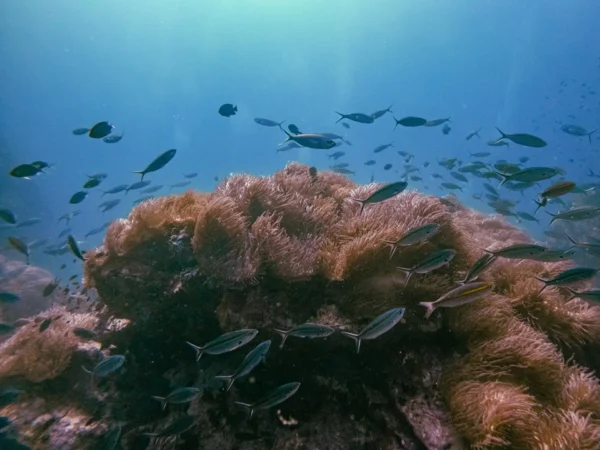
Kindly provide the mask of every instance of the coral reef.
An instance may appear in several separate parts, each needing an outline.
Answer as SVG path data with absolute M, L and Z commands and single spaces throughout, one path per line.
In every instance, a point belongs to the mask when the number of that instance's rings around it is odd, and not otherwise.
M 187 448 L 308 448 L 447 449 L 452 448 L 595 449 L 600 435 L 600 385 L 593 372 L 599 369 L 600 310 L 551 287 L 539 294 L 540 284 L 533 276 L 545 277 L 562 271 L 570 264 L 498 259 L 481 277 L 494 283 L 494 293 L 469 305 L 436 311 L 428 321 L 419 302 L 434 300 L 451 288 L 486 250 L 532 240 L 497 216 L 486 216 L 454 202 L 409 190 L 384 202 L 366 205 L 362 215 L 357 200 L 368 197 L 378 186 L 359 186 L 339 174 L 312 171 L 306 166 L 294 163 L 267 178 L 241 174 L 223 180 L 213 193 L 188 193 L 146 201 L 109 227 L 103 246 L 86 253 L 85 285 L 97 289 L 103 309 L 87 317 L 105 354 L 125 354 L 125 368 L 89 392 L 77 389 L 63 401 L 46 401 L 87 425 L 64 448 L 93 448 L 115 424 L 123 425 L 122 448 L 176 448 L 176 439 L 151 440 L 144 433 L 163 428 L 185 412 L 198 417 L 200 422 L 178 439 Z M 337 332 L 326 339 L 290 340 L 282 350 L 272 345 L 265 365 L 258 366 L 250 376 L 237 381 L 228 393 L 214 375 L 232 373 L 250 348 L 216 356 L 205 355 L 198 364 L 185 341 L 203 344 L 227 331 L 242 328 L 258 328 L 257 342 L 266 339 L 280 340 L 273 328 L 288 328 L 308 321 L 354 332 L 387 309 L 405 306 L 405 318 L 390 333 L 364 343 L 358 356 L 352 341 Z M 41 376 L 20 369 L 23 358 L 0 370 L 0 381 L 17 380 L 39 395 L 41 386 L 72 378 L 74 362 L 59 357 Z M 233 402 L 257 399 L 276 386 L 295 380 L 303 384 L 296 395 L 273 411 L 257 413 L 252 419 Z M 430 252 L 448 247 L 459 252 L 449 266 L 425 275 L 414 274 L 409 285 L 396 267 L 411 267 Z M 82 353 L 81 341 L 70 338 L 40 342 L 37 360 L 56 353 L 94 364 L 94 353 Z M 439 232 L 426 242 L 398 249 L 391 258 L 387 241 L 396 241 L 411 228 L 431 223 L 439 224 Z M 202 394 L 188 406 L 171 406 L 164 413 L 151 395 L 163 396 L 179 386 L 196 386 Z M 44 438 L 58 443 L 58 420 L 41 433 L 29 422 L 21 422 L 23 440 L 34 446 Z M 0 355 L 12 354 L 18 345 L 34 352 L 33 322 L 22 329 L 0 348 Z M 78 318 L 66 311 L 54 324 L 67 334 Z M 32 402 L 32 393 L 10 406 L 12 417 Z M 75 386 L 86 383 L 81 369 Z

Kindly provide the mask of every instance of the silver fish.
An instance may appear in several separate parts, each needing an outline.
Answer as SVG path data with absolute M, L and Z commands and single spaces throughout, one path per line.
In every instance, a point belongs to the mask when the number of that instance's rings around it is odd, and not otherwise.
M 600 207 L 578 207 L 567 211 L 562 212 L 557 214 L 553 214 L 547 211 L 546 212 L 553 217 L 550 222 L 551 225 L 555 221 L 561 219 L 563 220 L 576 221 L 586 220 L 594 218 L 600 215 Z
M 529 257 L 528 259 L 541 262 L 555 262 L 567 260 L 572 259 L 576 253 L 576 249 L 569 249 L 567 250 L 549 250 L 540 254 Z
M 199 422 L 200 418 L 192 416 L 187 415 L 177 419 L 164 429 L 158 432 L 150 433 L 144 433 L 145 436 L 152 437 L 163 437 L 176 436 L 182 434 L 190 429 Z
M 258 330 L 254 329 L 242 329 L 226 333 L 209 342 L 203 347 L 196 346 L 190 342 L 186 343 L 196 351 L 196 361 L 200 360 L 201 356 L 205 353 L 213 355 L 218 355 L 238 349 L 254 339 L 258 333 Z
M 519 145 L 537 148 L 545 147 L 547 144 L 544 140 L 536 136 L 529 134 L 523 133 L 511 134 L 507 134 L 502 131 L 497 127 L 496 128 L 501 135 L 501 139 L 507 139 Z
M 342 334 L 355 340 L 357 349 L 357 354 L 359 353 L 362 340 L 369 340 L 374 339 L 385 333 L 395 326 L 402 318 L 405 312 L 405 308 L 395 308 L 383 313 L 372 321 L 358 334 L 342 331 Z
M 288 132 L 282 128 L 283 131 L 287 134 L 288 138 L 280 144 L 283 144 L 290 141 L 295 142 L 303 147 L 315 149 L 327 150 L 337 146 L 334 140 L 323 135 L 319 134 L 305 134 L 293 135 Z
M 486 253 L 478 259 L 473 265 L 468 272 L 463 280 L 458 282 L 460 284 L 465 284 L 470 283 L 476 280 L 480 274 L 496 260 L 496 256 L 490 253 Z
M 407 285 L 413 273 L 421 274 L 425 274 L 444 266 L 449 266 L 450 261 L 455 257 L 456 251 L 452 249 L 445 249 L 436 252 L 430 255 L 420 262 L 411 268 L 396 267 L 397 269 L 405 273 L 406 277 L 405 285 Z
M 510 259 L 530 259 L 548 251 L 546 247 L 533 244 L 515 244 L 495 251 L 487 250 L 483 250 L 486 252 L 495 256 Z
M 511 181 L 530 183 L 547 180 L 559 174 L 559 172 L 556 168 L 546 167 L 529 167 L 531 168 L 523 169 L 511 174 L 497 171 L 497 175 L 501 176 L 502 180 L 499 187 L 503 186 L 506 182 Z
M 287 331 L 279 329 L 275 329 L 276 332 L 282 336 L 282 341 L 279 348 L 282 348 L 288 336 L 292 336 L 296 337 L 309 339 L 318 338 L 324 338 L 329 336 L 334 333 L 334 329 L 328 326 L 311 323 L 306 323 L 294 327 Z
M 236 380 L 250 373 L 258 365 L 266 360 L 266 356 L 270 347 L 271 341 L 268 340 L 261 343 L 246 355 L 246 356 L 240 365 L 232 375 L 226 375 L 216 376 L 215 378 L 228 382 L 226 392 L 228 391 Z
M 420 305 L 426 308 L 425 318 L 428 319 L 437 308 L 450 308 L 463 305 L 474 301 L 489 293 L 493 287 L 493 283 L 481 282 L 476 282 L 463 285 L 452 290 L 445 294 L 434 302 L 421 302 Z
M 105 437 L 103 450 L 112 450 L 116 449 L 121 437 L 122 430 L 122 426 L 116 426 L 109 430 Z
M 439 230 L 440 226 L 437 224 L 427 224 L 422 226 L 413 228 L 406 233 L 397 241 L 384 241 L 386 244 L 391 246 L 390 259 L 393 257 L 398 247 L 408 246 L 416 244 L 427 240 L 436 234 Z
M 564 287 L 571 295 L 567 301 L 571 300 L 575 298 L 579 298 L 590 301 L 600 302 L 600 290 L 597 289 L 595 290 L 580 291 L 580 292 L 574 290 L 566 286 Z
M 167 404 L 182 404 L 190 402 L 198 396 L 200 392 L 199 388 L 189 387 L 183 387 L 174 390 L 165 397 L 156 396 L 152 396 L 152 398 L 160 402 L 162 411 L 166 409 Z
M 252 404 L 240 402 L 235 402 L 236 404 L 250 409 L 249 418 L 252 418 L 254 411 L 267 409 L 283 402 L 295 394 L 302 383 L 296 382 L 291 382 L 283 385 L 277 388 L 261 399 Z
M 122 367 L 125 361 L 125 355 L 114 355 L 106 358 L 96 365 L 91 371 L 83 367 L 84 371 L 91 374 L 93 378 L 100 378 L 105 377 L 113 373 Z
M 383 144 L 376 147 L 373 151 L 373 153 L 377 153 L 381 152 L 390 147 L 394 147 L 393 142 L 388 144 Z
M 408 183 L 404 181 L 400 181 L 387 184 L 377 190 L 364 200 L 357 199 L 351 198 L 351 200 L 361 203 L 361 207 L 359 212 L 359 216 L 361 214 L 366 204 L 377 203 L 391 198 L 399 194 L 405 190 L 408 184 Z
M 548 286 L 554 286 L 570 284 L 591 279 L 598 273 L 600 269 L 581 267 L 578 267 L 569 269 L 562 272 L 553 278 L 548 280 L 537 277 L 533 277 L 544 284 L 538 295 L 542 293 Z

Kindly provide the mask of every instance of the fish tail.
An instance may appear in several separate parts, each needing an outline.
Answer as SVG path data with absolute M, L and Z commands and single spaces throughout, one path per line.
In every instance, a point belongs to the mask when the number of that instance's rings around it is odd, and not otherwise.
M 495 170 L 494 172 L 498 175 L 502 177 L 503 179 L 499 185 L 498 187 L 502 187 L 509 179 L 509 175 L 507 175 Z
M 215 376 L 215 378 L 223 381 L 227 381 L 226 393 L 227 392 L 228 392 L 233 384 L 234 382 L 234 376 L 232 375 L 223 375 L 219 376 Z
M 346 336 L 352 339 L 356 342 L 357 354 L 359 353 L 361 344 L 361 340 L 358 334 L 342 331 L 342 335 Z
M 430 315 L 431 316 L 435 309 L 434 302 L 420 302 L 419 305 L 425 307 L 426 309 L 425 315 L 425 319 L 429 319 Z
M 598 128 L 593 130 L 587 134 L 590 144 L 592 143 L 591 136 L 592 134 L 598 130 Z
M 286 331 L 279 329 L 275 329 L 274 331 L 281 335 L 282 339 L 280 346 L 280 349 L 282 349 L 286 340 L 288 336 L 288 331 Z
M 396 242 L 390 241 L 384 241 L 385 244 L 390 246 L 390 260 L 393 257 L 397 249 L 397 247 Z
M 507 137 L 507 135 L 501 130 L 497 127 L 495 127 L 500 134 L 501 134 L 502 138 L 503 139 Z
M 196 354 L 196 361 L 198 362 L 200 359 L 203 353 L 203 348 L 195 345 L 188 341 L 185 342 L 191 347 L 191 348 L 195 350 Z
M 86 367 L 82 365 L 81 367 L 86 373 L 91 374 L 92 372 L 86 368 Z
M 234 402 L 234 403 L 250 410 L 249 414 L 249 418 L 252 418 L 254 411 L 253 405 L 247 403 L 239 402 Z
M 552 218 L 549 225 L 553 225 L 552 224 L 556 219 L 557 221 L 557 219 L 556 215 L 549 212 L 550 211 L 544 211 L 551 216 L 552 216 Z
M 152 396 L 152 398 L 160 402 L 161 404 L 161 409 L 164 411 L 166 409 L 167 403 L 166 398 L 157 396 Z
M 538 212 L 540 208 L 544 206 L 543 203 L 538 201 L 534 199 L 534 201 L 537 205 L 537 207 L 535 211 L 534 210 L 534 215 Z
M 411 277 L 413 272 L 412 269 L 400 267 L 397 267 L 397 270 L 399 270 L 405 273 L 406 277 L 405 284 L 405 286 L 409 284 L 408 283 Z
M 134 171 L 133 173 L 137 174 L 141 174 L 141 180 L 139 181 L 143 181 L 144 175 L 145 177 L 145 172 L 143 171 Z
M 336 122 L 337 123 L 344 119 L 345 119 L 345 115 L 336 111 L 333 111 L 337 114 L 341 116 L 340 117 Z
M 395 130 L 397 128 L 399 121 L 393 116 L 392 116 L 396 123 L 394 129 Z
M 365 205 L 366 204 L 364 200 L 362 200 L 350 197 L 352 198 L 349 198 L 353 201 L 355 201 L 361 203 L 361 207 L 359 211 L 359 216 L 361 215 L 364 209 Z
M 565 286 L 564 285 L 564 289 L 565 289 L 570 293 L 570 297 L 566 300 L 569 301 L 573 299 L 576 298 L 581 294 L 569 287 Z
M 548 281 L 543 279 L 536 276 L 534 276 L 534 278 L 543 283 L 544 283 L 544 285 L 540 291 L 539 291 L 537 295 L 539 296 L 548 286 Z

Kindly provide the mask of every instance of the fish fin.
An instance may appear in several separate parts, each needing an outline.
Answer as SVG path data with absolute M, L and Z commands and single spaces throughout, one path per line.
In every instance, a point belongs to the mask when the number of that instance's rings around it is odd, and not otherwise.
M 196 354 L 196 361 L 198 362 L 200 359 L 203 353 L 203 348 L 195 345 L 188 341 L 185 342 L 191 347 L 191 348 L 195 350 Z
M 406 268 L 400 267 L 396 267 L 396 269 L 401 271 L 405 273 L 406 277 L 405 284 L 405 286 L 409 284 L 408 283 L 412 275 L 413 271 L 413 269 Z
M 92 372 L 86 368 L 86 367 L 82 365 L 81 367 L 86 373 L 91 374 L 92 374 Z
M 235 380 L 234 375 L 222 375 L 220 376 L 215 376 L 215 378 L 223 381 L 227 381 L 227 387 L 225 392 L 228 392 L 233 384 Z
M 392 106 L 393 108 L 393 103 L 391 106 L 390 104 L 390 108 L 389 106 L 386 111 L 391 112 L 389 113 L 393 113 L 393 111 L 391 111 Z
M 133 173 L 137 174 L 141 174 L 141 180 L 139 181 L 143 181 L 144 175 L 145 177 L 145 172 L 143 171 L 134 171 Z
M 534 212 L 534 216 L 539 210 L 539 209 L 543 207 L 543 202 L 538 202 L 538 201 L 534 199 L 534 201 L 537 205 L 538 206 Z
M 598 130 L 598 128 L 593 130 L 587 134 L 590 144 L 592 143 L 591 136 L 592 134 Z
M 166 398 L 157 396 L 152 396 L 152 398 L 160 402 L 161 404 L 161 409 L 164 411 L 166 409 L 167 403 Z
M 564 285 L 564 289 L 566 290 L 570 293 L 570 297 L 567 300 L 567 302 L 573 299 L 578 297 L 581 294 L 569 287 L 565 286 Z
M 434 311 L 435 309 L 434 302 L 420 302 L 419 305 L 425 307 L 426 309 L 425 315 L 425 319 L 429 319 L 429 318 Z
M 359 353 L 361 344 L 361 339 L 358 334 L 342 331 L 342 335 L 346 336 L 356 341 L 357 354 Z
M 346 117 L 345 115 L 336 111 L 333 111 L 337 114 L 341 116 L 340 117 L 336 122 L 336 123 L 340 122 L 340 121 L 345 119 Z
M 500 134 L 501 134 L 502 138 L 503 139 L 507 137 L 507 135 L 501 130 L 497 127 L 495 127 Z
M 556 214 L 553 214 L 548 211 L 544 211 L 551 216 L 552 216 L 552 218 L 549 224 L 550 226 L 556 219 L 557 221 Z
M 362 213 L 364 209 L 365 205 L 366 204 L 364 200 L 362 200 L 354 198 L 351 197 L 350 200 L 355 201 L 361 203 L 361 207 L 358 215 L 360 216 Z
M 252 418 L 254 411 L 253 405 L 247 403 L 239 402 L 234 402 L 234 403 L 250 410 L 249 414 L 249 418 Z
M 395 123 L 394 131 L 397 127 L 399 122 L 394 116 L 392 116 L 395 121 L 396 125 Z
M 495 173 L 503 178 L 503 179 L 499 185 L 498 187 L 502 187 L 509 179 L 509 175 L 504 174 L 496 170 L 494 170 Z
M 290 332 L 279 329 L 274 329 L 274 331 L 278 333 L 282 338 L 282 340 L 279 348 L 282 349 L 287 338 L 289 333 Z
M 391 247 L 390 252 L 390 258 L 391 260 L 397 250 L 397 246 L 396 242 L 390 241 L 384 241 L 385 244 L 390 246 Z
M 285 121 L 286 120 L 282 121 L 279 123 L 278 124 L 279 128 L 282 129 L 283 129 L 282 125 Z
M 544 283 L 544 285 L 540 291 L 539 291 L 537 295 L 540 295 L 548 286 L 548 280 L 545 280 L 536 276 L 532 276 L 539 281 Z

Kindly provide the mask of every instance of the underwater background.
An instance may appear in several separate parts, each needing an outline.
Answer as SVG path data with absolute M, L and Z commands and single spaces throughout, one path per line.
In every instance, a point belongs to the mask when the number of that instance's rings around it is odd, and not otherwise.
M 2 2 L 0 13 L 0 209 L 14 213 L 17 223 L 0 220 L 0 291 L 5 292 L 0 319 L 8 325 L 0 355 L 25 353 L 8 347 L 19 333 L 35 333 L 48 317 L 62 334 L 70 332 L 67 314 L 80 314 L 80 329 L 115 330 L 97 349 L 136 361 L 123 381 L 101 385 L 105 396 L 119 397 L 109 414 L 99 406 L 103 399 L 86 400 L 83 409 L 101 425 L 64 440 L 46 436 L 32 425 L 41 409 L 33 400 L 45 397 L 48 410 L 65 408 L 64 397 L 46 399 L 48 389 L 61 392 L 79 381 L 71 359 L 94 368 L 97 354 L 70 355 L 52 379 L 0 368 L 0 389 L 18 389 L 26 399 L 19 410 L 0 410 L 18 428 L 6 448 L 94 448 L 116 424 L 131 436 L 110 448 L 335 448 L 600 448 L 600 389 L 595 378 L 598 358 L 590 355 L 600 341 L 600 317 L 592 300 L 563 316 L 586 315 L 585 325 L 557 325 L 540 312 L 541 304 L 563 305 L 570 295 L 532 301 L 540 287 L 534 276 L 548 280 L 570 266 L 599 268 L 600 210 L 585 218 L 559 220 L 550 227 L 551 215 L 577 208 L 600 208 L 600 110 L 600 3 L 585 0 L 529 2 L 480 0 L 414 1 L 223 0 L 123 1 L 30 0 Z M 257 425 L 247 425 L 243 410 L 222 418 L 222 386 L 193 380 L 195 360 L 185 341 L 201 344 L 235 329 L 282 329 L 308 321 L 355 332 L 388 309 L 403 306 L 420 324 L 401 336 L 410 349 L 437 348 L 435 372 L 428 361 L 416 365 L 439 374 L 453 370 L 439 404 L 449 404 L 449 430 L 438 441 L 423 436 L 416 425 L 391 424 L 386 416 L 353 427 L 362 438 L 331 438 L 344 427 L 315 431 L 318 423 L 339 413 L 307 402 L 300 415 L 314 439 L 305 441 L 274 412 Z M 536 376 L 500 376 L 483 382 L 523 385 L 510 394 L 534 405 L 521 418 L 499 437 L 467 432 L 476 427 L 456 404 L 458 371 L 449 368 L 484 338 L 463 324 L 463 315 L 442 323 L 428 336 L 420 302 L 433 301 L 452 287 L 449 281 L 416 282 L 415 293 L 389 294 L 402 289 L 387 277 L 398 266 L 411 267 L 427 252 L 421 247 L 393 263 L 384 241 L 394 240 L 393 221 L 405 232 L 431 222 L 444 224 L 435 248 L 457 247 L 461 279 L 485 248 L 529 242 L 564 251 L 572 246 L 565 232 L 579 244 L 567 267 L 526 260 L 522 272 L 532 275 L 525 282 L 504 266 L 494 294 L 509 298 L 502 312 L 531 327 L 548 346 L 559 372 L 571 357 L 589 374 L 591 398 L 581 414 L 594 430 L 576 445 L 552 428 L 547 441 L 531 435 L 531 424 L 575 411 L 550 401 L 566 371 L 535 392 Z M 314 269 L 293 251 L 263 250 L 261 258 L 293 262 L 294 269 L 237 270 L 232 275 L 223 268 L 254 258 L 237 236 L 261 237 L 252 226 L 260 215 L 248 199 L 248 225 L 217 232 L 203 245 L 215 252 L 204 260 L 199 256 L 200 222 L 207 192 L 238 200 L 246 193 L 232 193 L 242 174 L 276 180 L 259 212 L 284 210 L 289 203 L 275 199 L 278 192 L 295 193 L 309 203 L 319 196 L 335 199 L 337 219 L 306 218 L 314 211 L 272 219 L 303 242 L 301 247 L 320 255 Z M 211 427 L 165 443 L 137 437 L 159 423 L 160 402 L 141 403 L 128 393 L 163 395 L 171 388 L 195 383 L 211 395 Z M 314 357 L 322 366 L 324 378 L 337 380 L 344 371 L 358 378 L 381 372 L 377 353 L 357 364 L 351 340 L 342 337 L 319 350 L 313 343 L 271 367 L 285 381 Z M 162 222 L 132 220 L 118 232 L 128 236 L 112 247 L 105 235 L 111 221 L 128 218 L 145 188 L 111 194 L 103 191 L 140 181 L 139 172 L 169 148 L 178 152 L 165 166 L 142 177 L 162 187 L 153 197 L 187 194 L 161 203 L 143 202 L 173 215 Z M 535 202 L 550 183 L 532 182 L 521 190 L 498 187 L 503 176 L 532 166 L 556 169 L 554 181 L 572 181 L 579 189 L 538 209 Z M 368 204 L 359 216 L 357 204 L 343 198 L 366 199 L 380 184 L 405 180 L 409 187 L 389 210 Z M 304 133 L 336 133 L 335 148 L 320 149 L 303 146 L 282 151 L 292 123 Z M 141 295 L 213 299 L 200 311 L 170 310 L 156 298 L 142 304 Z M 296 305 L 278 319 L 270 308 L 257 320 L 266 291 L 309 305 L 304 312 Z M 381 246 L 352 257 L 338 249 L 368 229 Z M 112 144 L 73 131 L 107 121 L 121 139 Z M 367 395 L 356 397 L 354 388 L 337 386 L 345 394 L 332 402 L 354 410 L 377 402 Z M 546 146 L 488 144 L 505 140 L 496 127 L 506 133 L 524 133 L 545 140 Z M 26 243 L 31 267 L 16 285 L 10 272 L 27 259 L 10 238 Z M 12 168 L 42 160 L 50 166 L 28 177 L 11 175 Z M 263 290 L 245 318 L 240 295 L 258 284 Z M 168 234 L 186 256 L 162 255 L 160 239 Z M 341 118 L 337 113 L 371 113 L 384 112 L 370 124 Z M 438 125 L 404 126 L 398 122 L 407 116 L 441 121 Z M 223 223 L 235 208 L 226 202 L 213 207 Z M 205 369 L 203 378 L 214 377 L 241 361 Z M 85 254 L 86 263 L 74 256 L 66 238 L 71 235 Z M 169 369 L 168 360 L 180 371 L 167 386 L 159 381 Z M 113 411 L 135 402 L 139 411 L 116 418 Z M 342 311 L 338 316 L 314 303 L 322 297 Z M 324 174 L 328 177 L 318 192 L 304 186 Z M 95 188 L 81 188 L 95 174 L 106 174 Z M 403 369 L 378 385 L 396 386 Z M 327 354 L 349 353 L 327 368 Z M 228 118 L 218 111 L 226 103 L 238 109 Z M 272 420 L 291 434 L 272 436 Z M 223 254 L 237 245 L 245 248 L 225 262 Z M 115 198 L 121 200 L 104 213 L 98 204 Z M 124 335 L 115 317 L 134 323 Z M 56 281 L 56 293 L 41 296 L 41 291 Z M 358 307 L 355 296 L 378 298 Z M 487 220 L 498 220 L 496 232 L 484 227 Z M 91 427 L 75 421 L 60 429 Z M 256 119 L 265 118 L 281 126 L 263 126 Z M 139 367 L 141 360 L 156 362 L 156 368 Z M 20 329 L 18 319 L 38 317 Z M 73 194 L 86 191 L 83 201 L 73 202 Z M 206 236 L 217 226 L 207 219 Z M 244 392 L 254 399 L 265 390 Z M 207 433 L 220 439 L 203 444 Z M 84 352 L 73 342 L 68 352 Z M 324 394 L 318 389 L 303 396 Z M 426 431 L 441 425 L 422 425 Z

